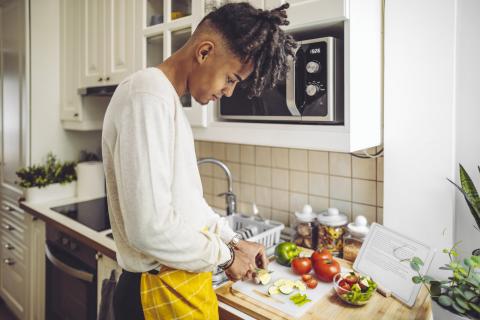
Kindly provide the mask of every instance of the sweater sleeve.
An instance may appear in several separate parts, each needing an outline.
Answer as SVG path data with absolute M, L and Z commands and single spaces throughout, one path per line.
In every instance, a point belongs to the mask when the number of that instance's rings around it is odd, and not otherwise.
M 174 128 L 174 105 L 168 103 L 159 97 L 146 93 L 137 93 L 131 97 L 130 105 L 120 117 L 117 126 L 118 133 L 116 147 L 114 151 L 115 173 L 118 178 L 118 191 L 122 217 L 124 221 L 127 240 L 135 249 L 158 260 L 163 265 L 192 272 L 211 271 L 216 265 L 224 263 L 230 259 L 229 249 L 217 234 L 196 229 L 185 219 L 175 211 L 172 205 L 173 152 L 175 135 Z

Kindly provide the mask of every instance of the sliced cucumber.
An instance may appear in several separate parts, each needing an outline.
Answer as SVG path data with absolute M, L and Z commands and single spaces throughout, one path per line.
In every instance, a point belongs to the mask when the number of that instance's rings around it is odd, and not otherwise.
M 294 282 L 294 287 L 300 291 L 306 291 L 306 284 L 303 282 L 298 280 Z
M 268 294 L 271 295 L 279 294 L 280 292 L 279 288 L 276 286 L 271 286 L 268 290 Z
M 269 283 L 271 279 L 271 275 L 269 273 L 266 273 L 258 275 L 259 280 L 262 285 L 265 285 Z
M 279 289 L 282 294 L 288 295 L 292 293 L 293 291 L 293 286 L 292 286 L 285 284 L 281 286 L 280 285 Z
M 279 287 L 285 284 L 285 279 L 278 279 L 280 280 L 276 280 L 274 283 L 275 286 Z

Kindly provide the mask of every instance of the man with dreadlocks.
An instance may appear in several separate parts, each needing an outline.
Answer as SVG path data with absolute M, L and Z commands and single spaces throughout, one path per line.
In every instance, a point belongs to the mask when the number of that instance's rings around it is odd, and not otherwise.
M 253 279 L 257 267 L 266 268 L 268 264 L 264 247 L 255 243 L 240 241 L 225 221 L 210 208 L 204 199 L 195 153 L 192 132 L 178 97 L 188 93 L 202 105 L 225 96 L 231 96 L 237 84 L 244 86 L 251 97 L 260 95 L 263 90 L 273 87 L 286 72 L 288 58 L 294 54 L 295 44 L 293 39 L 279 28 L 287 24 L 286 5 L 270 11 L 259 10 L 244 2 L 226 5 L 208 14 L 201 22 L 187 43 L 159 66 L 139 71 L 125 79 L 116 89 L 105 115 L 102 137 L 102 152 L 107 185 L 109 214 L 117 251 L 117 261 L 124 270 L 115 289 L 114 300 L 115 319 L 218 319 L 218 303 L 212 287 L 212 270 L 217 266 L 225 270 L 230 280 Z

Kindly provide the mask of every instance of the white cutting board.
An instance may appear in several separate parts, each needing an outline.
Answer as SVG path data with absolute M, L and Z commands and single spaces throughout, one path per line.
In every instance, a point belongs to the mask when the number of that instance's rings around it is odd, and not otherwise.
M 308 288 L 302 292 L 296 289 L 289 295 L 279 294 L 273 295 L 274 299 L 268 297 L 264 297 L 254 292 L 256 290 L 268 294 L 268 289 L 275 281 L 280 279 L 301 280 L 301 276 L 294 274 L 291 270 L 291 268 L 283 266 L 274 261 L 268 265 L 269 271 L 275 271 L 271 274 L 272 278 L 268 285 L 255 284 L 253 281 L 237 281 L 232 285 L 232 289 L 248 296 L 249 297 L 274 308 L 294 318 L 301 318 L 307 310 L 333 289 L 333 283 L 326 283 L 319 281 L 317 287 L 313 289 Z M 306 294 L 311 301 L 299 307 L 289 300 L 289 298 L 296 293 Z M 342 267 L 342 272 L 348 272 L 352 270 Z M 312 270 L 311 273 L 315 279 L 316 278 Z M 278 302 L 274 300 L 282 301 L 283 303 Z

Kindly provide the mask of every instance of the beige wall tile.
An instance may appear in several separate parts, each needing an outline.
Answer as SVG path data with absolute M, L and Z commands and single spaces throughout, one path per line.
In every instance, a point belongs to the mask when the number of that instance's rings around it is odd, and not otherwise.
M 379 157 L 381 158 L 377 158 L 377 181 L 383 181 L 384 179 L 384 157 Z
M 203 192 L 204 192 L 204 196 L 206 194 L 213 194 L 214 190 L 213 185 L 213 178 L 205 176 L 201 176 Z
M 318 151 L 309 150 L 308 153 L 308 162 L 309 172 L 329 174 L 329 159 L 328 152 Z
M 377 207 L 377 211 L 376 222 L 380 224 L 383 224 L 383 208 L 381 208 Z
M 335 175 L 347 177 L 351 177 L 351 155 L 347 153 L 338 153 L 330 152 L 329 155 L 329 169 L 330 175 Z
M 355 178 L 371 180 L 376 180 L 376 159 L 365 159 L 359 158 L 352 156 L 352 177 Z
M 271 219 L 275 221 L 281 222 L 287 226 L 289 225 L 289 212 L 280 210 L 272 209 Z
M 213 157 L 219 160 L 223 160 L 222 161 L 226 160 L 225 144 L 224 143 L 216 142 L 214 143 L 213 144 Z
M 241 198 L 241 183 L 239 182 L 233 182 L 233 191 L 237 198 L 237 202 L 239 198 L 240 200 Z
M 377 182 L 377 206 L 382 207 L 383 207 L 383 182 Z
M 282 190 L 272 189 L 272 195 L 271 193 L 272 203 L 272 208 L 280 210 L 289 211 L 290 207 L 289 206 L 289 192 L 285 190 Z
M 354 202 L 370 205 L 376 205 L 376 182 L 367 180 L 356 179 L 352 179 L 352 193 L 353 191 L 352 200 Z
M 252 213 L 252 208 L 251 210 L 252 205 L 251 203 L 245 202 L 238 202 L 237 205 L 237 211 L 242 214 L 251 215 Z
M 205 194 L 204 197 L 204 198 L 207 202 L 209 206 L 214 207 L 213 195 L 209 194 Z
M 213 192 L 215 196 L 221 193 L 223 193 L 227 191 L 228 190 L 227 185 L 228 187 L 227 181 L 223 179 L 219 179 L 215 178 L 213 180 L 214 186 L 214 190 Z
M 241 164 L 240 167 L 240 181 L 243 182 L 253 184 L 255 183 L 255 167 L 251 165 Z
M 196 157 L 199 158 L 200 152 L 200 142 L 198 141 L 194 141 L 194 145 L 195 149 Z
M 241 199 L 239 199 L 243 202 L 247 202 L 252 203 L 255 201 L 255 187 L 254 185 L 241 183 L 240 188 L 241 195 Z
M 256 146 L 255 149 L 256 165 L 263 166 L 271 167 L 272 164 L 271 159 L 271 147 Z
M 200 156 L 201 158 L 210 157 L 213 155 L 213 143 L 211 142 L 204 141 L 200 141 Z
M 365 216 L 367 219 L 369 224 L 376 221 L 377 209 L 375 206 L 370 206 L 361 204 L 353 203 L 352 206 L 352 221 L 354 220 L 356 216 L 361 215 Z
M 352 211 L 352 203 L 347 201 L 338 200 L 332 199 L 330 199 L 330 206 L 328 207 L 331 207 L 339 209 L 339 211 L 347 215 L 348 216 L 350 221 L 351 221 Z
M 295 170 L 304 171 L 308 171 L 308 155 L 307 150 L 297 149 L 289 149 L 289 168 Z
M 303 210 L 304 205 L 308 203 L 308 195 L 304 194 L 294 193 L 290 193 L 290 212 L 301 211 Z
M 206 163 L 198 166 L 200 174 L 203 176 L 208 176 L 213 177 L 213 171 L 214 165 L 210 163 Z
M 255 164 L 255 147 L 250 145 L 240 145 L 240 160 L 242 164 Z
M 330 198 L 336 199 L 340 200 L 351 201 L 352 197 L 351 190 L 352 179 L 350 178 L 340 177 L 334 176 L 330 176 Z
M 288 169 L 289 167 L 289 149 L 285 148 L 274 148 L 276 147 L 272 148 L 272 167 L 277 168 L 281 168 Z
M 329 199 L 325 197 L 319 197 L 310 195 L 309 198 L 309 203 L 312 207 L 312 208 L 315 213 L 319 213 L 329 208 Z
M 258 206 L 257 205 L 258 212 L 259 210 L 258 214 L 261 218 L 266 219 L 271 219 L 271 217 L 272 209 L 270 207 Z
M 270 207 L 272 206 L 271 193 L 272 189 L 268 187 L 255 186 L 255 203 L 259 205 Z
M 269 167 L 262 167 L 256 166 L 255 169 L 256 169 L 255 176 L 256 185 L 268 187 L 272 187 L 272 169 Z
M 231 172 L 233 181 L 240 181 L 241 176 L 240 173 L 240 164 L 226 161 L 225 163 Z M 225 177 L 225 172 L 224 175 Z
M 227 180 L 227 177 L 225 173 L 222 168 L 221 168 L 217 165 L 213 165 L 213 176 L 216 178 L 223 179 Z
M 284 169 L 278 169 L 274 168 L 273 170 L 272 168 L 272 187 L 275 188 L 285 190 L 289 190 L 289 171 Z
M 226 144 L 226 160 L 232 162 L 240 162 L 240 145 L 236 144 Z
M 309 173 L 309 194 L 314 195 L 328 197 L 329 195 L 329 176 L 324 174 Z
M 290 171 L 290 191 L 300 193 L 308 193 L 308 173 L 306 172 L 294 171 Z
M 225 197 L 221 197 L 214 195 L 213 197 L 213 201 L 214 207 L 219 208 L 225 210 L 226 210 L 226 202 Z

